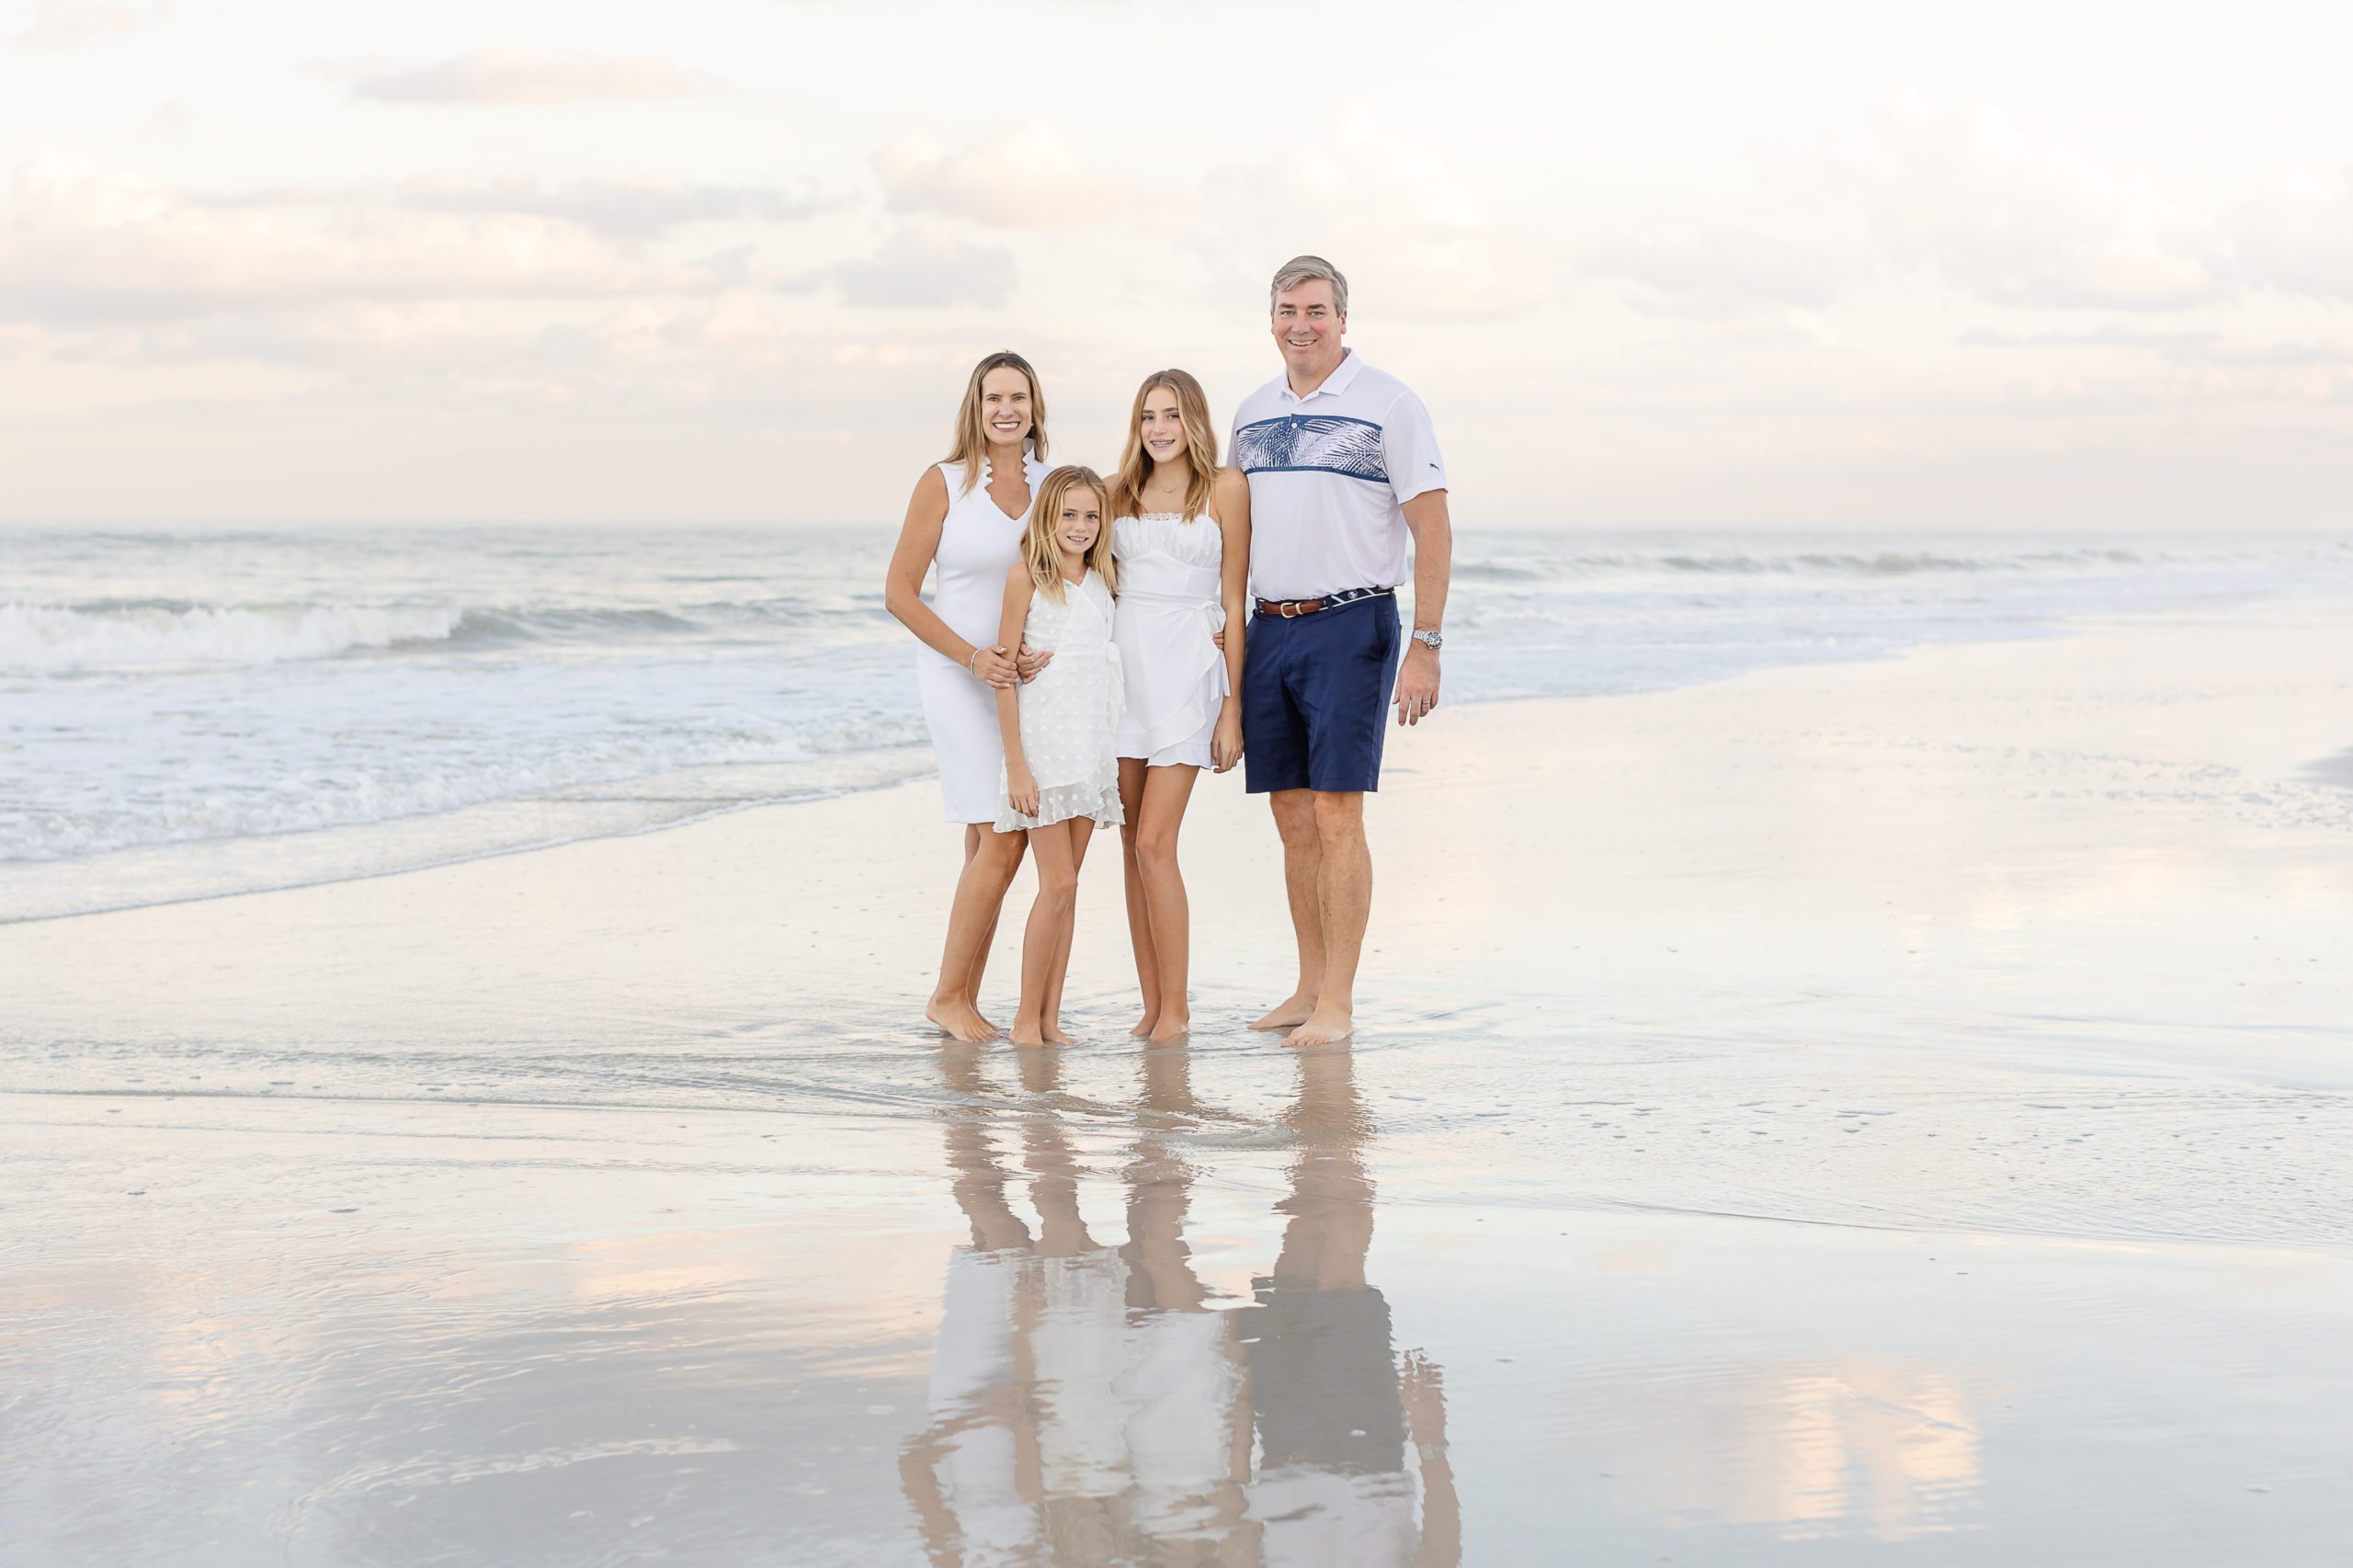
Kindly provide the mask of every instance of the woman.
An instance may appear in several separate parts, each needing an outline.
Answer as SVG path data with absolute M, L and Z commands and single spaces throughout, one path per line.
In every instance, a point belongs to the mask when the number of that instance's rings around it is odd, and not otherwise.
M 964 864 L 951 907 L 938 979 L 925 1013 L 942 1030 L 967 1043 L 995 1039 L 1000 1031 L 977 1008 L 978 991 L 1004 897 L 1022 858 L 1027 835 L 995 830 L 1003 754 L 994 692 L 1018 680 L 1015 652 L 996 640 L 1007 573 L 1018 557 L 1036 486 L 1046 472 L 1045 408 L 1034 370 L 1020 355 L 1002 350 L 979 361 L 968 381 L 949 455 L 917 481 L 889 569 L 885 607 L 925 644 L 918 653 L 918 688 L 938 765 L 947 820 L 964 824 Z M 923 580 L 936 564 L 938 577 L 933 600 L 922 598 Z
M 1110 482 L 1114 554 L 1120 584 L 1114 631 L 1125 674 L 1126 707 L 1117 735 L 1130 926 L 1144 1011 L 1133 1033 L 1153 1041 L 1174 1041 L 1188 1030 L 1188 903 L 1176 858 L 1178 830 L 1199 767 L 1229 770 L 1243 752 L 1240 708 L 1249 528 L 1248 488 L 1238 470 L 1219 468 L 1216 434 L 1199 382 L 1186 371 L 1172 369 L 1148 376 L 1136 395 L 1120 470 Z

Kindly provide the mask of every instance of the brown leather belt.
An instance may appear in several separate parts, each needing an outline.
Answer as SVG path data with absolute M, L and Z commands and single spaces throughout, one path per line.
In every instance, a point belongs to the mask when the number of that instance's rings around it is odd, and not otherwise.
M 1256 612 L 1258 616 L 1292 619 L 1370 597 L 1394 594 L 1393 586 L 1349 590 L 1317 598 L 1285 600 L 1256 599 Z

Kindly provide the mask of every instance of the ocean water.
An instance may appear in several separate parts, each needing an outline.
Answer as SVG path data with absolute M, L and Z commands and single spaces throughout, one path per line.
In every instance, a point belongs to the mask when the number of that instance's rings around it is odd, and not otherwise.
M 16 527 L 0 534 L 0 920 L 31 918 L 385 872 L 591 835 L 645 831 L 722 810 L 895 782 L 930 771 L 907 636 L 881 608 L 890 532 L 877 528 L 495 527 L 111 529 Z M 1768 665 L 1880 657 L 1922 642 L 2057 634 L 2068 622 L 2123 613 L 2192 609 L 2353 585 L 2353 536 L 1959 537 L 1467 531 L 1459 538 L 1446 673 L 1451 702 L 1631 692 L 1712 680 Z

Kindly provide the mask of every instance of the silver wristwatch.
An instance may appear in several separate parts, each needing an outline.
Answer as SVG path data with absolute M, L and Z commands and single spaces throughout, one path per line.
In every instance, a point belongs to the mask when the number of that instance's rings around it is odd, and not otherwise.
M 1441 649 L 1443 639 L 1440 631 L 1415 629 L 1411 634 L 1413 640 L 1419 642 L 1435 653 Z

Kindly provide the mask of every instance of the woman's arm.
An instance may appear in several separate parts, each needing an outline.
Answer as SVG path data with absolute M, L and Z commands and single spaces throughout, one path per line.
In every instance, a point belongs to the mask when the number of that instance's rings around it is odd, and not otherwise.
M 1211 510 L 1222 535 L 1222 600 L 1226 617 L 1221 647 L 1227 665 L 1229 694 L 1222 709 L 1212 740 L 1212 758 L 1216 772 L 1230 770 L 1239 759 L 1244 746 L 1240 716 L 1246 632 L 1250 528 L 1250 504 L 1247 479 L 1237 470 L 1222 469 L 1215 478 Z
M 1039 813 L 1039 790 L 1021 747 L 1017 698 L 1013 682 L 997 686 L 995 699 L 1006 763 L 1008 802 L 1016 812 L 1032 818 Z M 1008 570 L 1001 619 L 1000 642 L 1005 647 L 1019 647 L 1033 587 L 1026 562 L 1017 562 Z
M 1006 686 L 1015 679 L 1013 664 L 1001 648 L 977 649 L 956 633 L 921 597 L 922 584 L 938 547 L 949 502 L 945 479 L 938 468 L 926 470 L 914 490 L 886 576 L 885 608 L 925 644 L 994 686 Z

